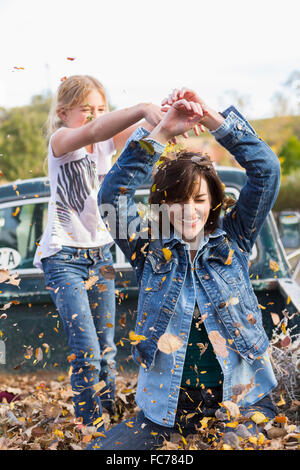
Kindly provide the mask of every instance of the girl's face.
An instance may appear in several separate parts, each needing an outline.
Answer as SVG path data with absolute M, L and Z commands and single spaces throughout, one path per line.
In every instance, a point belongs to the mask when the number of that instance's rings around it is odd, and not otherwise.
M 104 98 L 100 92 L 96 90 L 92 90 L 81 104 L 74 107 L 65 111 L 62 111 L 61 116 L 67 127 L 73 128 L 77 128 L 82 126 L 86 124 L 95 119 L 106 112 L 106 106 Z
M 181 236 L 184 241 L 191 243 L 197 241 L 206 223 L 210 213 L 211 205 L 209 190 L 205 177 L 202 177 L 196 185 L 194 193 L 188 201 L 178 201 L 168 204 L 170 221 L 174 227 L 175 231 Z

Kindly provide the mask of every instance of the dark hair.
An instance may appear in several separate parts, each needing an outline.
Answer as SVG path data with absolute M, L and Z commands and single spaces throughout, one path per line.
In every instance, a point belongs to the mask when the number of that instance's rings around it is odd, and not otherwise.
M 208 186 L 211 204 L 211 208 L 208 219 L 204 227 L 205 233 L 212 233 L 217 229 L 223 202 L 226 200 L 225 191 L 225 186 L 221 181 L 215 169 L 209 156 L 200 152 L 180 151 L 171 158 L 165 157 L 153 177 L 153 185 L 150 192 L 149 201 L 150 204 L 159 204 L 189 200 L 195 193 L 195 188 L 198 188 L 197 182 L 203 177 L 205 178 Z

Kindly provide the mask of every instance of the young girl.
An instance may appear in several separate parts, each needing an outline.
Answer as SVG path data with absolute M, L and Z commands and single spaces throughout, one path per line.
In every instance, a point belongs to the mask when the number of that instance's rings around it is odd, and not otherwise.
M 115 426 L 94 442 L 88 449 L 153 449 L 162 444 L 164 437 L 169 441 L 171 432 L 181 432 L 184 436 L 197 431 L 204 416 L 227 419 L 228 412 L 233 420 L 240 413 L 249 417 L 258 409 L 267 418 L 273 418 L 277 412 L 268 394 L 277 385 L 267 352 L 268 340 L 263 328 L 260 309 L 249 279 L 248 260 L 254 242 L 276 198 L 280 182 L 280 166 L 276 156 L 235 108 L 231 107 L 221 114 L 207 107 L 192 90 L 176 90 L 164 103 L 171 108 L 151 134 L 138 128 L 107 177 L 100 193 L 100 204 L 113 204 L 117 212 L 118 230 L 115 240 L 129 259 L 135 271 L 139 287 L 139 296 L 136 329 L 133 345 L 133 357 L 140 365 L 136 401 L 141 410 L 135 418 Z M 233 209 L 220 219 L 221 204 L 225 201 L 224 188 L 209 158 L 205 155 L 184 152 L 171 159 L 158 162 L 150 194 L 150 204 L 156 205 L 154 213 L 160 210 L 156 237 L 153 223 L 139 219 L 133 199 L 136 188 L 150 175 L 153 165 L 159 158 L 168 140 L 192 127 L 197 121 L 208 128 L 221 145 L 227 149 L 246 170 L 248 178 Z M 236 432 L 243 432 L 243 437 L 259 430 L 251 419 L 246 426 L 236 428 Z M 127 206 L 127 226 L 122 226 L 125 217 L 118 218 L 120 211 L 124 212 Z M 170 234 L 166 233 L 165 212 L 170 220 Z M 224 427 L 224 431 L 235 431 L 234 427 Z M 111 223 L 110 214 L 103 213 Z M 146 240 L 147 227 L 151 229 Z M 227 409 L 219 407 L 221 402 Z
M 115 304 L 114 278 L 110 248 L 112 240 L 100 216 L 97 201 L 97 197 L 101 182 L 111 166 L 111 159 L 116 149 L 121 148 L 135 128 L 134 124 L 144 117 L 150 124 L 150 128 L 158 123 L 162 115 L 159 107 L 151 104 L 139 104 L 127 109 L 109 112 L 104 87 L 92 76 L 71 76 L 60 84 L 49 117 L 49 129 L 50 133 L 48 161 L 51 196 L 49 204 L 47 227 L 37 249 L 34 264 L 44 270 L 46 284 L 57 307 L 66 332 L 70 351 L 68 358 L 72 367 L 71 382 L 74 395 L 75 414 L 84 425 L 101 424 L 102 411 L 100 397 L 103 405 L 109 412 L 113 412 L 114 386 L 115 376 L 114 372 L 116 349 L 114 342 Z

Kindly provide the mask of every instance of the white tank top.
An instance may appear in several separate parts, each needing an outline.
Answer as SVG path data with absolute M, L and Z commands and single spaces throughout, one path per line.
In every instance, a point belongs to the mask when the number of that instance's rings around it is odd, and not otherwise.
M 93 153 L 88 153 L 84 147 L 59 157 L 54 157 L 51 144 L 51 136 L 48 149 L 48 164 L 51 195 L 48 207 L 48 222 L 43 236 L 37 247 L 33 265 L 42 269 L 41 259 L 52 255 L 59 251 L 63 245 L 74 247 L 91 248 L 101 246 L 114 241 L 107 230 L 99 212 L 97 197 L 102 181 L 112 166 L 112 157 L 115 152 L 113 139 L 93 144 Z M 61 128 L 56 131 L 60 132 Z

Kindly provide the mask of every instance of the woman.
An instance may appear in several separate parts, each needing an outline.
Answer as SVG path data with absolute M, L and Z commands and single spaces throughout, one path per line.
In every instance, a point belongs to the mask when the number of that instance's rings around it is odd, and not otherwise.
M 103 216 L 107 216 L 111 228 L 113 216 L 109 214 L 108 204 L 112 205 L 117 214 L 117 229 L 113 237 L 130 261 L 135 271 L 139 287 L 139 297 L 133 357 L 140 365 L 136 401 L 141 410 L 136 418 L 116 426 L 92 444 L 89 449 L 155 449 L 171 432 L 180 431 L 185 435 L 195 431 L 203 416 L 226 418 L 220 407 L 221 401 L 232 418 L 240 414 L 248 416 L 259 410 L 268 418 L 276 416 L 276 410 L 269 396 L 270 391 L 277 385 L 267 352 L 268 340 L 262 325 L 261 313 L 249 279 L 248 262 L 252 247 L 264 222 L 276 199 L 280 182 L 280 166 L 276 155 L 256 134 L 248 122 L 232 106 L 221 114 L 208 107 L 192 90 L 176 91 L 163 103 L 171 108 L 151 133 L 138 129 L 105 180 L 99 196 Z M 208 157 L 198 154 L 184 153 L 159 165 L 154 177 L 150 202 L 159 206 L 156 232 L 153 225 L 140 220 L 133 199 L 136 188 L 148 177 L 159 158 L 168 140 L 194 126 L 197 121 L 206 127 L 246 170 L 248 178 L 233 209 L 221 219 L 220 212 L 224 199 L 224 189 Z M 165 212 L 170 220 L 170 233 L 166 234 Z M 258 432 L 252 420 L 246 432 Z

